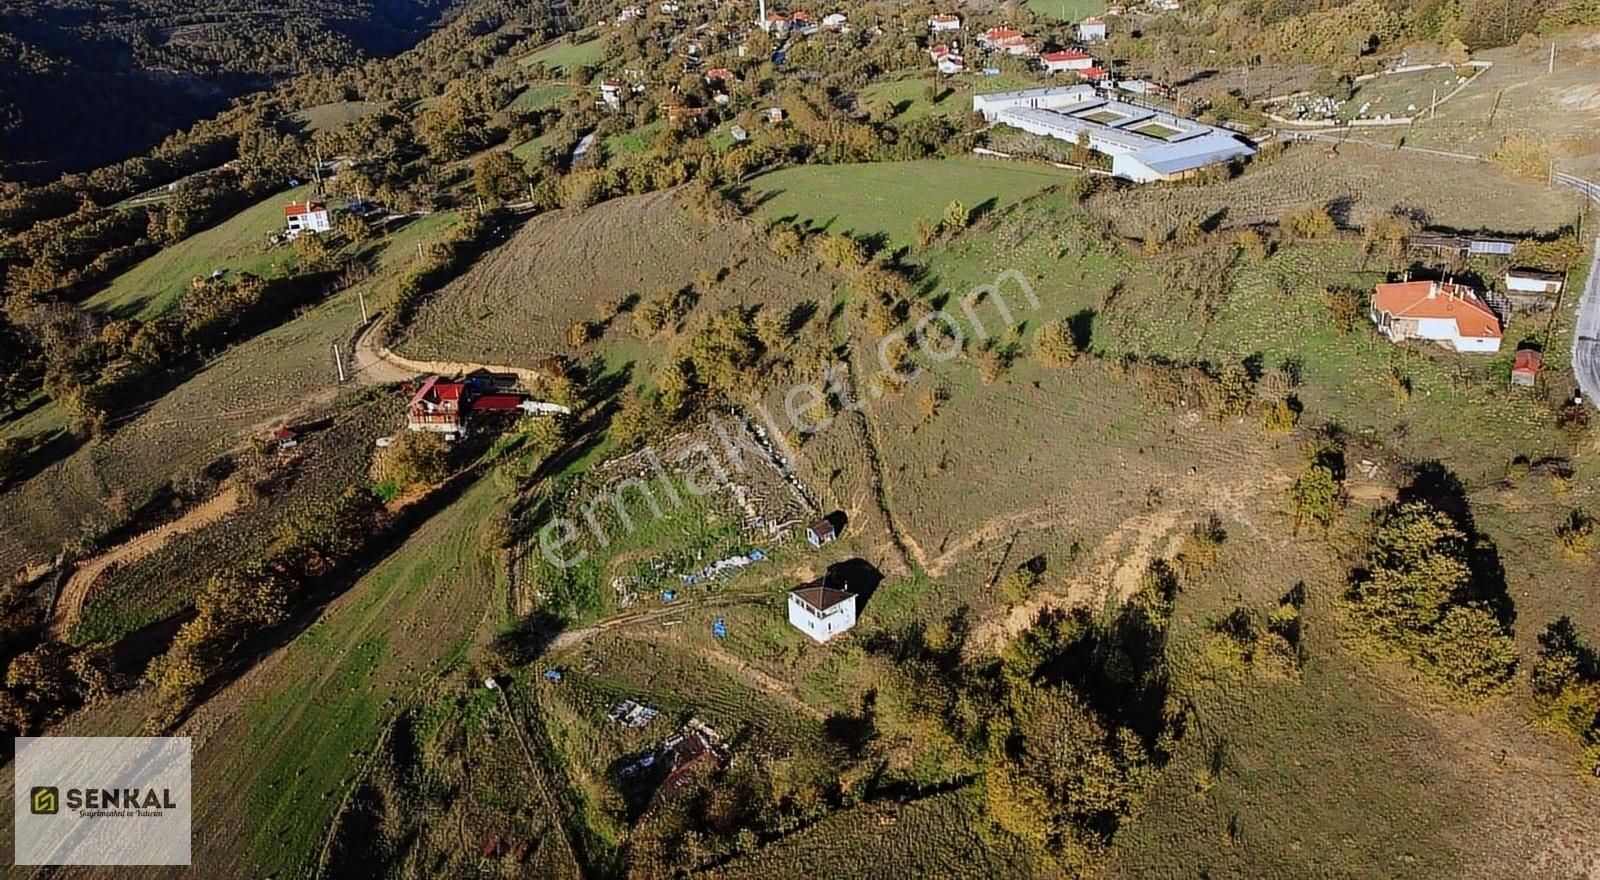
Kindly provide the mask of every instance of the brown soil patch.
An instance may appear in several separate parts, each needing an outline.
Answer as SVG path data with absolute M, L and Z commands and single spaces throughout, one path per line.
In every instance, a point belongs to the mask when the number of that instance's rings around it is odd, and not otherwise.
M 1153 217 L 1164 224 L 1186 216 L 1219 217 L 1224 228 L 1276 221 L 1283 214 L 1312 204 L 1336 206 L 1336 219 L 1359 227 L 1399 206 L 1423 209 L 1433 224 L 1462 229 L 1489 228 L 1511 232 L 1552 230 L 1571 220 L 1577 198 L 1552 194 L 1543 181 L 1515 177 L 1487 163 L 1475 165 L 1448 158 L 1401 152 L 1347 143 L 1336 156 L 1327 156 L 1322 144 L 1294 147 L 1276 161 L 1221 184 L 1203 187 L 1136 187 L 1092 199 L 1091 213 L 1111 221 L 1121 235 L 1139 238 L 1147 234 Z M 1482 197 L 1489 189 L 1496 194 L 1491 202 Z
M 1190 514 L 1182 510 L 1166 510 L 1129 518 L 1096 547 L 1084 572 L 1066 583 L 979 623 L 965 643 L 964 650 L 969 658 L 997 651 L 1031 626 L 1042 612 L 1114 600 L 1120 602 L 1136 590 L 1141 576 L 1153 560 L 1174 553 L 1181 534 L 1177 531 Z

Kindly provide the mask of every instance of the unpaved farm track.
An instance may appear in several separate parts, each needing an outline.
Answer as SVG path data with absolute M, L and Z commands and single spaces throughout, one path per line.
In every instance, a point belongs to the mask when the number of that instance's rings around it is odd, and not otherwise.
M 114 565 L 124 565 L 138 560 L 162 548 L 174 537 L 199 530 L 236 510 L 240 499 L 236 487 L 229 485 L 211 498 L 191 508 L 175 520 L 140 534 L 102 554 L 79 564 L 64 585 L 56 603 L 50 626 L 50 637 L 61 640 L 76 622 L 92 587 L 105 570 Z
M 353 373 L 357 381 L 367 384 L 389 384 L 411 380 L 419 375 L 437 374 L 446 376 L 484 370 L 490 372 L 515 374 L 525 388 L 535 388 L 542 377 L 538 372 L 525 368 L 503 365 L 463 362 L 418 360 L 405 357 L 390 350 L 379 342 L 381 321 L 373 321 L 358 337 L 354 347 Z

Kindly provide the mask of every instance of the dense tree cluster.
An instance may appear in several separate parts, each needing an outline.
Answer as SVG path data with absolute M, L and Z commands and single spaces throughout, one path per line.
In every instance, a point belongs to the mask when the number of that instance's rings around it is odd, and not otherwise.
M 1474 553 L 1480 539 L 1467 533 L 1451 515 L 1423 500 L 1399 504 L 1379 518 L 1369 540 L 1365 568 L 1353 577 L 1348 597 L 1352 611 L 1379 641 L 1405 654 L 1420 670 L 1463 698 L 1479 698 L 1502 687 L 1516 669 L 1516 651 L 1510 635 L 1491 601 L 1496 597 L 1482 581 L 1487 575 L 1474 571 Z
M 1540 650 L 1531 670 L 1531 681 L 1536 701 L 1542 716 L 1557 729 L 1573 737 L 1583 746 L 1585 769 L 1600 774 L 1600 660 L 1593 646 L 1582 638 L 1570 618 L 1563 617 L 1548 625 L 1539 637 Z

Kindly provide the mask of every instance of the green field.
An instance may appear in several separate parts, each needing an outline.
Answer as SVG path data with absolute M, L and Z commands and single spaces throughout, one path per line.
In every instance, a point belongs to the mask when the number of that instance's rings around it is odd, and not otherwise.
M 604 143 L 604 147 L 606 155 L 624 155 L 642 153 L 650 149 L 665 126 L 664 122 L 659 120 L 606 139 Z
M 1129 130 L 1152 137 L 1166 140 L 1181 133 L 1178 129 L 1157 123 L 1148 123 L 1134 127 Z
M 925 94 L 929 81 L 916 75 L 876 82 L 863 88 L 858 95 L 859 103 L 866 107 L 885 102 L 893 109 L 893 119 L 900 124 L 930 115 L 962 116 L 971 110 L 971 95 L 1037 86 L 1038 82 L 1023 75 L 1007 72 L 996 76 L 979 76 L 967 74 L 941 78 L 936 84 L 934 100 L 930 102 Z
M 768 220 L 791 219 L 833 232 L 848 232 L 863 236 L 885 234 L 895 246 L 915 245 L 917 224 L 938 222 L 950 201 L 959 200 L 970 210 L 985 210 L 1007 205 L 1048 187 L 1068 181 L 1069 173 L 1032 166 L 962 158 L 837 166 L 806 166 L 784 169 L 757 177 L 748 183 L 753 195 L 765 199 L 760 210 Z
M 511 109 L 525 112 L 541 110 L 551 107 L 563 101 L 574 92 L 575 87 L 565 83 L 535 83 L 522 90 L 510 104 Z
M 1386 115 L 1394 117 L 1425 117 L 1435 96 L 1442 98 L 1457 87 L 1460 76 L 1453 68 L 1442 68 L 1391 75 L 1385 75 L 1360 83 L 1348 101 L 1340 108 L 1339 117 L 1346 120 L 1357 118 L 1362 108 L 1366 107 L 1366 118 L 1379 118 Z
M 215 226 L 195 234 L 163 250 L 113 279 L 109 286 L 84 302 L 91 309 L 149 319 L 173 307 L 189 288 L 193 278 L 210 275 L 215 269 L 225 269 L 231 273 L 249 272 L 268 278 L 285 273 L 294 263 L 294 251 L 286 246 L 270 247 L 267 236 L 284 229 L 284 204 L 307 197 L 311 187 L 303 186 L 268 197 Z
M 1109 6 L 1104 0 L 1025 0 L 1025 4 L 1033 13 L 1060 21 L 1079 22 L 1086 18 L 1103 14 Z
M 920 78 L 908 78 L 875 83 L 861 90 L 858 96 L 860 103 L 869 107 L 879 103 L 887 103 L 893 110 L 894 119 L 903 122 L 935 114 L 946 115 L 961 114 L 970 109 L 971 102 L 969 97 L 942 83 L 935 86 L 935 99 L 930 102 L 926 95 L 928 82 Z
M 355 121 L 377 112 L 383 108 L 383 104 L 365 101 L 343 101 L 309 107 L 294 114 L 292 118 L 304 124 L 305 128 L 308 132 L 333 131 L 344 127 Z
M 560 146 L 557 140 L 556 132 L 552 130 L 513 146 L 510 151 L 515 157 L 524 161 L 536 159 L 546 147 L 554 148 Z
M 239 708 L 222 720 L 224 727 L 196 757 L 196 774 L 208 780 L 195 806 L 196 826 L 218 830 L 210 845 L 201 844 L 201 856 L 220 873 L 238 876 L 297 875 L 317 858 L 318 844 L 344 793 L 382 727 L 418 687 L 438 677 L 463 658 L 473 633 L 490 615 L 498 574 L 482 547 L 479 531 L 507 489 L 496 478 L 484 478 L 419 529 L 406 543 L 348 590 L 317 623 L 288 645 L 267 670 L 236 685 Z
M 603 41 L 597 37 L 578 43 L 571 43 L 564 39 L 553 41 L 545 46 L 519 59 L 518 64 L 529 65 L 541 63 L 550 68 L 569 71 L 576 66 L 596 66 L 603 60 L 604 52 Z M 585 33 L 576 36 L 583 37 L 592 35 Z

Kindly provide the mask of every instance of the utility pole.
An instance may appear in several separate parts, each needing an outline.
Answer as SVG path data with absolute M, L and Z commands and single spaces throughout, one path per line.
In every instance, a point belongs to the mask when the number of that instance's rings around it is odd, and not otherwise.
M 1436 117 L 1436 109 L 1438 102 L 1437 87 L 1434 87 L 1432 99 L 1430 105 L 1429 118 L 1432 119 Z
M 1550 47 L 1548 66 L 1547 73 L 1553 74 L 1555 57 L 1555 42 L 1552 40 Z
M 360 307 L 362 321 L 363 325 L 369 322 L 369 319 L 364 297 L 364 291 L 358 291 L 358 296 Z
M 346 378 L 338 343 L 336 342 L 332 344 L 332 348 L 335 359 L 339 383 L 344 383 Z

